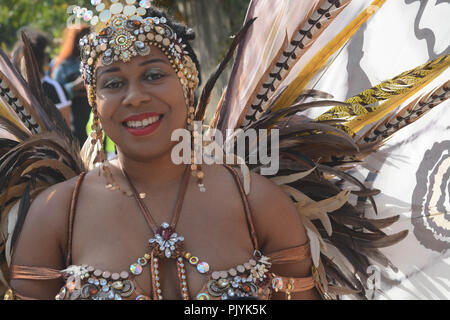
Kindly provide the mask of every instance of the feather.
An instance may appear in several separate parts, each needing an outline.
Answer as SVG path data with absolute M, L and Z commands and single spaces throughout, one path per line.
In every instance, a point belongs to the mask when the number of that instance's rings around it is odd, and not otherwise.
M 305 216 L 300 212 L 299 211 L 299 216 L 302 221 L 305 228 L 309 229 L 311 233 L 315 234 L 320 243 L 320 249 L 325 252 L 327 251 L 327 246 L 321 235 L 321 234 L 317 229 L 315 225 Z
M 3 208 L 4 204 L 12 199 L 18 198 L 22 195 L 26 188 L 27 184 L 28 183 L 22 183 L 13 186 L 7 189 L 4 193 L 0 194 L 0 208 Z
M 22 141 L 29 137 L 28 133 L 22 130 L 22 129 L 6 118 L 0 116 L 0 129 L 3 130 L 9 134 L 16 138 L 17 141 Z
M 31 92 L 36 98 L 40 105 L 45 106 L 45 96 L 42 87 L 41 82 L 41 78 L 38 65 L 32 48 L 29 40 L 26 35 L 25 31 L 21 31 L 21 36 L 24 46 L 24 57 L 26 64 L 26 71 L 27 81 L 30 88 Z
M 296 204 L 298 211 L 300 212 L 311 220 L 319 219 L 330 237 L 333 232 L 330 219 L 328 213 L 332 212 L 342 207 L 347 201 L 349 197 L 350 193 L 347 191 L 343 191 L 334 197 L 323 200 L 317 202 L 311 199 L 307 201 L 301 201 Z
M 207 106 L 210 100 L 211 93 L 218 79 L 232 58 L 236 48 L 245 36 L 248 30 L 253 23 L 257 18 L 253 18 L 246 22 L 244 26 L 238 33 L 234 38 L 232 43 L 225 57 L 222 61 L 217 67 L 208 80 L 202 91 L 200 99 L 198 105 L 196 109 L 196 120 L 203 121 L 204 119 Z
M 315 167 L 305 172 L 295 173 L 297 174 L 292 174 L 288 176 L 278 176 L 274 178 L 271 179 L 272 182 L 278 185 L 288 184 L 294 182 L 307 176 L 313 172 L 316 168 Z
M 405 101 L 427 85 L 445 70 L 450 64 L 450 55 L 447 55 L 434 60 L 411 71 L 416 83 L 402 93 L 392 97 L 384 103 L 377 107 L 371 112 L 360 116 L 355 119 L 349 121 L 344 124 L 350 131 L 356 133 L 367 125 L 379 121 Z
M 7 228 L 8 232 L 7 237 L 5 251 L 6 256 L 7 264 L 9 267 L 11 265 L 12 251 L 12 239 L 15 227 L 17 223 L 19 210 L 20 201 L 17 201 L 15 205 L 12 207 L 8 213 Z
M 245 119 L 241 116 L 238 125 L 246 126 L 250 125 L 253 119 L 258 119 L 267 109 L 267 101 L 276 90 L 289 73 L 292 65 L 296 63 L 329 25 L 342 11 L 350 1 L 322 1 L 313 3 L 309 10 L 311 11 L 306 15 L 305 19 L 301 21 L 291 39 L 286 45 L 282 46 L 280 52 L 275 58 L 270 66 L 262 77 L 260 82 L 246 104 L 243 114 Z
M 294 202 L 307 202 L 311 199 L 305 195 L 305 194 L 298 190 L 290 186 L 284 184 L 279 186 L 290 196 L 296 201 Z
M 307 227 L 305 227 L 307 235 L 309 239 L 310 246 L 313 263 L 315 267 L 318 267 L 320 262 L 320 242 L 318 237 L 317 234 Z
M 378 214 L 378 212 L 377 207 L 372 195 L 370 195 L 371 191 L 367 192 L 368 191 L 368 189 L 357 179 L 350 175 L 343 172 L 324 165 L 319 165 L 319 169 L 324 172 L 328 172 L 333 174 L 349 182 L 354 185 L 356 185 L 361 188 L 359 189 L 362 191 L 367 193 L 369 199 L 376 214 Z
M 251 0 L 245 20 L 246 22 L 256 17 L 258 18 L 250 29 L 245 37 L 239 46 L 227 88 L 226 94 L 222 104 L 216 127 L 223 132 L 228 128 L 233 129 L 237 127 L 237 123 L 242 114 L 247 114 L 243 110 L 247 105 L 248 100 L 250 96 L 255 90 L 260 80 L 267 71 L 285 42 L 287 33 L 289 40 L 298 28 L 299 22 L 304 21 L 311 12 L 311 8 L 315 8 L 321 0 L 301 1 L 301 2 L 289 0 L 274 1 Z
M 361 291 L 352 289 L 342 287 L 332 286 L 334 285 L 329 285 L 328 289 L 330 293 L 337 295 L 353 295 L 358 293 Z
M 36 171 L 42 168 L 47 167 L 51 168 L 61 173 L 64 177 L 67 180 L 77 175 L 76 174 L 76 173 L 72 170 L 68 166 L 63 164 L 61 161 L 57 160 L 48 159 L 44 159 L 33 163 L 33 164 L 29 166 L 22 172 L 21 176 L 23 176 L 33 171 Z
M 356 216 L 352 216 L 341 214 L 335 214 L 331 215 L 331 219 L 341 224 L 348 225 L 354 228 L 364 228 L 370 231 L 379 233 L 381 229 L 387 228 L 399 220 L 399 216 L 395 216 L 387 218 L 381 219 L 369 219 L 361 217 Z
M 84 167 L 88 170 L 92 170 L 94 167 L 94 162 L 97 157 L 97 155 L 101 150 L 101 146 L 98 142 L 97 140 L 90 136 L 89 135 L 81 150 L 80 155 L 83 162 Z
M 275 111 L 291 104 L 296 98 L 305 88 L 310 81 L 323 67 L 327 63 L 331 56 L 341 48 L 359 29 L 377 10 L 368 10 L 366 9 L 355 19 L 348 25 L 334 38 L 315 55 L 304 67 L 292 82 L 287 90 L 283 94 L 273 109 Z M 370 6 L 370 8 L 379 8 L 384 4 L 386 0 L 374 0 Z
M 339 104 L 342 104 L 342 102 L 330 100 L 321 100 L 323 101 L 318 101 L 306 103 L 300 103 L 283 109 L 275 112 L 269 113 L 260 118 L 258 121 L 253 122 L 249 128 L 257 129 L 270 127 L 273 124 L 280 118 L 295 114 L 298 112 L 307 110 L 311 108 L 315 108 L 322 107 Z
M 399 111 L 394 113 L 390 116 L 380 123 L 375 125 L 362 136 L 359 138 L 359 142 L 363 142 L 367 143 L 384 140 L 399 130 L 414 122 L 424 115 L 433 108 L 444 101 L 450 98 L 450 81 L 448 81 L 438 88 L 428 93 L 421 98 L 419 97 L 404 107 Z
M 11 240 L 11 250 L 14 246 L 15 242 L 16 242 L 24 224 L 31 203 L 30 198 L 30 184 L 28 184 L 24 191 L 23 195 L 19 203 L 19 207 L 18 212 L 17 221 L 15 225 Z
M 30 91 L 29 87 L 23 78 L 9 60 L 6 54 L 0 48 L 0 90 L 2 91 L 0 94 L 3 104 L 2 111 L 2 115 L 7 112 L 15 117 L 12 119 L 18 119 L 18 121 L 13 120 L 12 122 L 26 132 L 30 134 L 32 133 L 36 134 L 40 132 L 54 130 L 55 128 L 43 107 Z M 11 121 L 11 118 L 7 117 L 7 119 Z

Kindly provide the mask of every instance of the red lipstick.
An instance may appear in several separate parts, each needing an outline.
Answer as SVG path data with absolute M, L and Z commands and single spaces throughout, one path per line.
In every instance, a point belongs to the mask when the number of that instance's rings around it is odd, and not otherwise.
M 134 136 L 144 136 L 149 135 L 155 131 L 159 126 L 161 123 L 163 116 L 163 114 L 155 113 L 141 113 L 143 114 L 134 115 L 129 117 L 125 119 L 122 123 L 124 127 L 128 132 Z M 142 121 L 146 119 L 152 118 L 155 117 L 159 117 L 159 120 L 156 122 L 146 126 L 145 127 L 137 128 L 128 127 L 126 123 L 130 121 Z

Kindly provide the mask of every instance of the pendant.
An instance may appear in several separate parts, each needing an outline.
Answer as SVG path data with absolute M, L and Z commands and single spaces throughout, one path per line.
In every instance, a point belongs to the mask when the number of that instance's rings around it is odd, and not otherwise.
M 184 237 L 177 235 L 174 228 L 165 222 L 157 230 L 154 238 L 149 239 L 150 249 L 154 252 L 155 256 L 160 257 L 165 257 L 168 259 L 172 258 L 176 258 L 182 255 L 182 248 L 184 244 Z

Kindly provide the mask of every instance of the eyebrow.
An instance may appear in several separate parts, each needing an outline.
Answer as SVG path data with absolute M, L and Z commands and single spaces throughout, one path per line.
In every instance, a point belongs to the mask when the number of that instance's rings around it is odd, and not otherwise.
M 100 69 L 100 70 L 98 74 L 99 77 L 104 74 L 109 73 L 117 72 L 121 70 L 119 67 L 110 67 L 112 68 L 108 68 Z M 167 61 L 164 60 L 159 58 L 155 58 L 146 61 L 138 65 L 140 66 L 144 66 L 150 64 L 159 62 L 167 64 Z

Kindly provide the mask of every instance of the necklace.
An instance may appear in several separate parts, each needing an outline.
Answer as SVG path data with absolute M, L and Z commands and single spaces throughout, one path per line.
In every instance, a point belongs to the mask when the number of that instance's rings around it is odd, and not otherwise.
M 153 294 L 153 298 L 159 300 L 163 299 L 160 282 L 159 269 L 159 259 L 173 259 L 176 261 L 181 294 L 184 300 L 189 300 L 189 292 L 187 284 L 186 273 L 184 262 L 184 254 L 183 250 L 184 242 L 184 238 L 175 232 L 176 225 L 178 221 L 188 184 L 189 180 L 189 167 L 186 168 L 181 182 L 176 204 L 170 224 L 165 222 L 158 226 L 151 215 L 149 210 L 126 172 L 120 164 L 120 169 L 127 180 L 129 185 L 143 215 L 155 236 L 149 239 L 150 253 L 150 265 Z M 136 265 L 137 269 L 140 266 Z

